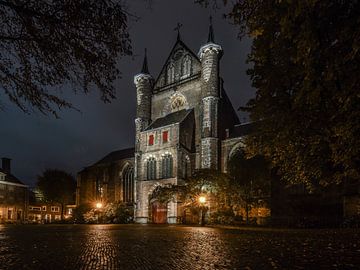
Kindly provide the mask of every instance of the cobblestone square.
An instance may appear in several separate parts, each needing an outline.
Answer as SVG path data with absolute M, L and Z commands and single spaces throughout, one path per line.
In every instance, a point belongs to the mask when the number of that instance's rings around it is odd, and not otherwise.
M 241 229 L 202 227 L 173 226 L 129 225 L 41 225 L 9 226 L 0 225 L 0 269 L 190 269 L 322 269 L 359 269 L 360 261 L 360 238 L 358 229 L 300 230 L 257 228 L 245 228 Z

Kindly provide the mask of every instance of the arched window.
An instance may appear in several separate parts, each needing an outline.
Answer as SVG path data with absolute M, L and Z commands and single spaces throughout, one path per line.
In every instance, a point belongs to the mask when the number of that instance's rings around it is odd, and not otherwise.
M 156 162 L 155 158 L 152 157 L 148 159 L 146 164 L 147 174 L 147 180 L 151 180 L 156 179 Z
M 134 169 L 131 165 L 127 165 L 124 169 L 122 173 L 123 187 L 123 201 L 126 202 L 133 202 L 134 200 Z
M 174 82 L 175 78 L 175 68 L 174 64 L 170 64 L 168 67 L 167 72 L 167 83 L 169 83 L 169 84 Z
M 191 59 L 189 55 L 187 55 L 183 58 L 182 67 L 182 76 L 185 77 L 190 76 L 191 72 Z
M 167 154 L 162 157 L 162 178 L 169 178 L 173 177 L 173 159 L 171 155 L 169 154 Z

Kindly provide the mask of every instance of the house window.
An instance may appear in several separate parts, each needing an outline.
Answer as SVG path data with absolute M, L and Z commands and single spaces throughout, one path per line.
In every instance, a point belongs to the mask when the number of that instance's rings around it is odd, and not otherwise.
M 59 212 L 60 210 L 60 208 L 56 206 L 52 206 L 51 208 L 51 212 Z
M 155 158 L 151 157 L 152 158 L 149 158 L 146 164 L 147 174 L 147 180 L 151 180 L 156 179 L 156 162 Z
M 169 154 L 167 154 L 162 157 L 162 178 L 169 178 L 173 177 L 173 159 L 171 155 Z
M 163 143 L 167 143 L 168 141 L 168 131 L 164 131 L 162 134 L 163 136 L 162 137 Z
M 154 135 L 149 135 L 149 139 L 148 143 L 149 145 L 153 145 L 154 143 Z
M 134 191 L 134 169 L 131 165 L 127 165 L 124 169 L 122 173 L 123 187 L 123 201 L 126 202 L 133 202 L 134 200 L 134 195 L 133 197 Z
M 46 210 L 47 207 L 46 206 L 42 206 L 42 211 L 46 211 L 47 209 Z

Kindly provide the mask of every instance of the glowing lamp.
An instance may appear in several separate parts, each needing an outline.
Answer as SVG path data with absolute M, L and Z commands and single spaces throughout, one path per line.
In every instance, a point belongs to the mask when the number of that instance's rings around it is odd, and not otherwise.
M 200 196 L 199 198 L 199 202 L 202 204 L 204 204 L 206 201 L 206 197 L 204 196 Z
M 100 209 L 101 207 L 102 209 L 102 205 L 103 206 L 101 202 L 97 202 L 99 203 L 96 203 L 96 208 Z

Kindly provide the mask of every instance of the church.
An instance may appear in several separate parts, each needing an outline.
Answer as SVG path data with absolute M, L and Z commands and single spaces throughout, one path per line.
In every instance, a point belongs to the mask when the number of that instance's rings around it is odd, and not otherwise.
M 207 42 L 201 45 L 197 54 L 192 51 L 182 40 L 179 33 L 176 41 L 159 75 L 155 78 L 149 73 L 146 51 L 141 72 L 133 77 L 137 95 L 137 107 L 135 123 L 135 147 L 112 152 L 92 165 L 85 168 L 77 174 L 77 205 L 102 203 L 123 202 L 134 207 L 134 217 L 136 223 L 165 223 L 174 224 L 180 221 L 182 214 L 181 202 L 171 201 L 164 205 L 151 198 L 152 192 L 159 186 L 170 184 L 183 185 L 188 177 L 196 170 L 210 168 L 227 172 L 227 162 L 234 152 L 243 146 L 243 137 L 251 132 L 251 124 L 241 124 L 224 88 L 224 84 L 220 74 L 220 63 L 223 52 L 222 46 L 215 41 L 213 27 L 210 22 Z

